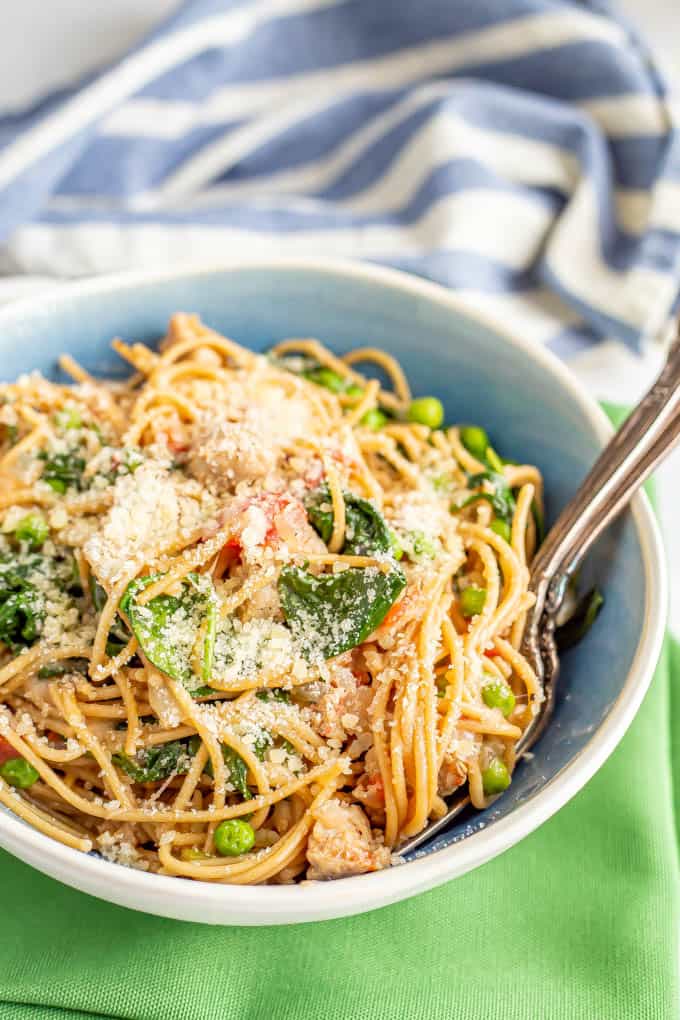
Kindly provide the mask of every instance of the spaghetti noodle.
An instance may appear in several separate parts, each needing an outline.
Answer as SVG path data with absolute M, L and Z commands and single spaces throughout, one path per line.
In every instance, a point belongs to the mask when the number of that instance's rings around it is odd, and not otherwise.
M 541 477 L 536 468 L 503 462 L 480 427 L 443 428 L 441 404 L 432 397 L 413 400 L 403 370 L 386 352 L 366 347 L 339 358 L 315 340 L 287 340 L 260 357 L 206 328 L 196 317 L 178 313 L 158 351 L 117 340 L 113 347 L 135 370 L 128 382 L 97 381 L 67 356 L 61 362 L 75 382 L 61 386 L 32 373 L 0 388 L 2 502 L 0 510 L 0 802 L 34 827 L 67 845 L 152 872 L 227 883 L 283 883 L 373 871 L 389 865 L 402 842 L 446 810 L 445 798 L 467 782 L 474 807 L 483 808 L 511 783 L 515 745 L 538 708 L 543 693 L 519 648 L 529 606 L 528 566 L 540 536 Z M 372 364 L 386 384 L 359 371 Z

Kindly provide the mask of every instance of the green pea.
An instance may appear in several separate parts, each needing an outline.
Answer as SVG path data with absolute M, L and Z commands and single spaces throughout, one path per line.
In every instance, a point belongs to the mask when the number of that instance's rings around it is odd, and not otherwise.
M 471 586 L 464 589 L 460 594 L 460 609 L 463 616 L 469 618 L 480 614 L 484 607 L 487 593 L 486 589 Z
M 437 429 L 443 424 L 444 418 L 444 409 L 440 400 L 435 397 L 421 397 L 412 401 L 408 410 L 408 420 L 412 422 L 424 425 L 432 429 Z
M 499 473 L 502 473 L 504 462 L 492 447 L 488 445 L 486 452 L 486 460 L 492 470 Z
M 39 774 L 35 768 L 22 757 L 7 759 L 0 767 L 0 777 L 9 784 L 15 787 L 23 789 L 30 787 L 39 779 Z
M 401 560 L 403 556 L 403 550 L 399 540 L 395 532 L 391 530 L 389 532 L 389 540 L 392 553 L 394 557 L 397 561 Z
M 508 769 L 504 762 L 498 758 L 494 758 L 482 772 L 482 779 L 483 789 L 486 796 L 493 796 L 501 793 L 510 786 L 511 778 Z
M 492 520 L 490 526 L 492 531 L 493 531 L 507 542 L 511 542 L 511 527 L 509 523 L 503 519 L 497 517 Z
M 44 479 L 51 488 L 56 492 L 60 494 L 65 494 L 67 490 L 67 486 L 66 482 L 62 479 L 58 478 L 48 478 Z
M 255 833 L 251 825 L 243 820 L 234 818 L 225 820 L 219 824 L 214 833 L 213 839 L 217 852 L 222 856 L 238 856 L 246 853 L 253 848 L 255 837 Z
M 49 528 L 45 519 L 41 514 L 35 513 L 29 513 L 18 522 L 14 529 L 14 535 L 18 541 L 28 543 L 31 549 L 39 549 L 43 545 L 49 534 Z
M 471 425 L 460 428 L 460 438 L 463 445 L 476 459 L 483 461 L 486 455 L 489 444 L 489 438 L 485 430 L 479 426 Z
M 359 422 L 366 427 L 374 431 L 379 431 L 386 424 L 388 419 L 386 414 L 379 409 L 373 408 L 365 413 Z
M 438 493 L 446 493 L 452 488 L 453 484 L 452 477 L 448 474 L 442 474 L 431 477 L 431 483 L 434 489 Z
M 315 383 L 335 393 L 340 393 L 345 391 L 346 387 L 346 380 L 338 373 L 327 367 L 322 366 L 304 373 L 306 378 Z
M 75 408 L 66 408 L 60 412 L 55 416 L 57 425 L 64 429 L 79 429 L 82 425 L 82 418 L 79 409 Z
M 364 391 L 361 387 L 356 384 L 350 384 L 345 391 L 346 395 L 350 398 L 357 401 L 363 397 Z
M 513 693 L 509 686 L 501 680 L 493 679 L 484 685 L 482 692 L 482 697 L 484 702 L 489 708 L 499 708 L 504 717 L 508 717 L 514 709 L 516 701 Z

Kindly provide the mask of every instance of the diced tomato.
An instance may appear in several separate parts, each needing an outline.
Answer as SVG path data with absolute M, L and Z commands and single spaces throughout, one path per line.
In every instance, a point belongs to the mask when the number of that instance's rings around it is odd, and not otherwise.
M 319 487 L 323 482 L 325 475 L 323 464 L 321 460 L 314 459 L 310 463 L 303 480 L 307 489 L 314 489 Z M 361 467 L 356 457 L 341 450 L 331 450 L 328 455 L 336 464 L 350 472 L 359 472 Z
M 176 456 L 186 453 L 190 449 L 190 444 L 185 441 L 178 441 L 169 436 L 168 438 L 167 445 L 170 451 Z
M 363 775 L 355 789 L 355 795 L 369 811 L 378 812 L 384 810 L 385 800 L 384 784 L 381 773 L 377 772 L 369 775 Z
M 277 548 L 284 542 L 293 553 L 321 553 L 326 551 L 325 546 L 309 522 L 307 512 L 301 501 L 286 493 L 265 493 L 252 497 L 233 500 L 225 508 L 217 525 L 229 532 L 225 548 L 235 548 L 246 560 L 256 550 L 264 547 Z
M 322 463 L 320 460 L 313 460 L 303 479 L 306 488 L 310 489 L 316 489 L 321 485 L 324 475 L 324 471 Z
M 0 738 L 0 765 L 1 765 L 8 760 L 19 757 L 18 753 L 10 743 L 1 737 Z
M 404 606 L 402 605 L 403 599 L 394 603 L 385 616 L 381 625 L 381 628 L 386 629 L 390 628 L 399 618 L 403 614 Z
M 338 463 L 338 464 L 351 467 L 356 467 L 358 463 L 355 457 L 350 454 L 345 453 L 342 449 L 336 449 L 331 451 L 330 452 L 330 457 Z
M 380 773 L 375 773 L 369 777 L 368 789 L 375 793 L 375 795 L 384 801 L 384 784 L 382 776 Z
M 500 653 L 494 648 L 495 649 L 491 649 L 485 650 L 484 654 L 489 658 L 493 658 L 497 657 Z
M 217 579 L 221 578 L 232 566 L 240 561 L 241 544 L 237 538 L 230 538 L 222 548 L 218 556 L 212 571 L 213 577 Z
M 277 545 L 280 540 L 282 531 L 303 527 L 307 527 L 307 512 L 299 501 L 286 494 L 282 494 L 268 499 L 263 508 L 272 521 L 265 536 L 265 545 L 271 546 Z
M 277 543 L 279 537 L 275 522 L 276 516 L 289 506 L 298 502 L 286 494 L 277 494 L 263 493 L 245 500 L 243 507 L 243 513 L 251 507 L 257 507 L 265 516 L 267 523 L 267 528 L 264 538 L 264 545 L 271 546 Z M 240 549 L 241 544 L 237 536 L 231 536 L 229 543 L 236 541 Z
M 416 588 L 411 585 L 406 588 L 402 596 L 391 607 L 387 613 L 378 631 L 383 633 L 390 631 L 397 625 L 408 612 L 412 612 L 415 606 L 417 607 L 422 601 L 422 597 Z

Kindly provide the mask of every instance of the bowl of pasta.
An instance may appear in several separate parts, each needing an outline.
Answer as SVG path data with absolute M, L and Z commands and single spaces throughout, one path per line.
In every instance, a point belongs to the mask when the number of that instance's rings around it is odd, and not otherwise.
M 588 781 L 621 739 L 644 695 L 661 649 L 667 593 L 659 535 L 644 495 L 590 553 L 565 636 L 559 694 L 552 723 L 529 757 L 514 751 L 544 695 L 521 649 L 532 555 L 612 430 L 601 412 L 557 359 L 437 285 L 392 270 L 327 260 L 267 260 L 156 274 L 134 273 L 69 286 L 1 310 L 0 488 L 0 845 L 30 865 L 78 889 L 122 905 L 170 917 L 219 924 L 274 924 L 326 919 L 376 908 L 457 877 L 515 844 L 558 810 Z M 415 851 L 403 851 L 463 790 L 470 806 Z

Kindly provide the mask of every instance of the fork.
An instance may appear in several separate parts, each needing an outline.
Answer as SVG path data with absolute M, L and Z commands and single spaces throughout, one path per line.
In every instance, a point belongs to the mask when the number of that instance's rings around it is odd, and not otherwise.
M 553 714 L 559 671 L 559 661 L 555 637 L 556 621 L 571 579 L 594 542 L 627 505 L 643 483 L 677 443 L 680 436 L 680 331 L 669 349 L 662 371 L 652 386 L 599 456 L 574 496 L 562 511 L 532 562 L 529 587 L 536 601 L 528 612 L 521 651 L 535 672 L 545 695 L 536 713 L 517 743 L 515 753 L 517 760 L 528 752 L 545 731 Z M 449 802 L 448 812 L 396 849 L 400 856 L 409 853 L 447 826 L 470 802 L 469 794 L 462 791 Z

